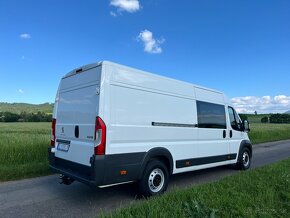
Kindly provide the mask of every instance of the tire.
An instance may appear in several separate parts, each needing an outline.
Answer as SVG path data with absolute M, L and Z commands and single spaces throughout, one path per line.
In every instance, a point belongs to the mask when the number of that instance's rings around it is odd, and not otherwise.
M 239 170 L 246 170 L 250 168 L 251 164 L 251 159 L 252 159 L 250 150 L 246 147 L 244 147 L 239 154 L 238 161 L 236 165 L 236 168 Z
M 155 159 L 149 161 L 145 169 L 141 178 L 138 182 L 138 191 L 140 195 L 140 196 L 147 197 L 158 195 L 163 193 L 167 188 L 169 180 L 169 174 L 168 169 L 164 163 L 159 160 Z

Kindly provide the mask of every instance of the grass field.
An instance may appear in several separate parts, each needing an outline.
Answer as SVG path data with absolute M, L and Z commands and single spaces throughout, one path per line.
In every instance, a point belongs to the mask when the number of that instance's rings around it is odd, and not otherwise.
M 0 123 L 0 181 L 12 180 L 31 177 L 45 175 L 49 174 L 48 164 L 47 157 L 47 149 L 49 145 L 50 141 L 50 131 L 51 123 Z
M 249 171 L 243 172 L 233 176 L 227 177 L 217 182 L 196 186 L 182 190 L 176 189 L 159 197 L 154 198 L 144 201 L 134 202 L 131 206 L 119 210 L 112 214 L 103 215 L 103 217 L 177 217 L 289 217 L 290 211 L 290 159 L 275 164 Z
M 251 130 L 249 134 L 251 141 L 254 144 L 266 142 L 282 140 L 286 139 L 290 139 L 290 124 L 266 124 L 258 123 L 254 123 L 252 124 L 251 125 Z
M 5 181 L 38 176 L 44 175 L 48 175 L 50 172 L 48 168 L 47 151 L 50 141 L 50 133 L 51 123 L 0 123 L 0 181 Z M 254 144 L 269 141 L 273 141 L 285 139 L 290 139 L 290 124 L 259 124 L 253 123 L 251 126 L 250 138 Z

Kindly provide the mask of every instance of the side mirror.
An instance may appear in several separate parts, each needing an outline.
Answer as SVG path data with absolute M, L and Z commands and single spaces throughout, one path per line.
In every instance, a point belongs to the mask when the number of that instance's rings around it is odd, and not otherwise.
M 248 121 L 246 120 L 244 120 L 243 123 L 243 130 L 246 132 L 250 132 L 250 125 Z

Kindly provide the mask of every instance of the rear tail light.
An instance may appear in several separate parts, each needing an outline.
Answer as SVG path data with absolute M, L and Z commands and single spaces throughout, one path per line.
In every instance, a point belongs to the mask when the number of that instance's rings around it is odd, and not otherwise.
M 103 120 L 99 117 L 96 118 L 95 129 L 95 143 L 94 154 L 97 155 L 105 155 L 106 139 L 106 126 Z
M 52 133 L 51 143 L 50 143 L 53 148 L 55 146 L 56 134 L 56 119 L 52 119 L 52 124 L 51 135 Z

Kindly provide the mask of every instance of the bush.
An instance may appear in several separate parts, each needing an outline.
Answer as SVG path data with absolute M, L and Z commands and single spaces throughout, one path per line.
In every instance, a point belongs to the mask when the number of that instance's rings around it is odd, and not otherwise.
M 261 120 L 262 123 L 268 123 L 269 121 L 269 117 L 263 117 Z

